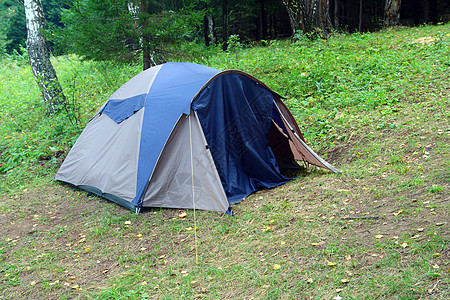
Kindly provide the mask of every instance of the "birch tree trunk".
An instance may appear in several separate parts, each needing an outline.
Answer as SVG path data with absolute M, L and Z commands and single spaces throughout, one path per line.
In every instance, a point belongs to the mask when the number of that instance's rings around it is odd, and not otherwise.
M 42 31 L 45 27 L 45 21 L 43 8 L 41 0 L 24 0 L 24 5 L 26 18 L 27 36 L 27 49 L 30 63 L 33 74 L 36 80 L 42 95 L 48 111 L 50 114 L 54 113 L 66 105 L 66 99 L 59 82 L 55 71 L 50 61 L 50 54 L 44 37 Z
M 327 34 L 332 26 L 331 21 L 329 14 L 329 0 L 282 0 L 287 9 L 290 20 L 291 25 L 294 34 L 297 30 L 301 30 L 306 33 L 310 33 L 315 31 L 318 29 L 324 33 Z
M 401 0 L 386 0 L 385 5 L 385 24 L 387 27 L 399 25 L 400 17 Z

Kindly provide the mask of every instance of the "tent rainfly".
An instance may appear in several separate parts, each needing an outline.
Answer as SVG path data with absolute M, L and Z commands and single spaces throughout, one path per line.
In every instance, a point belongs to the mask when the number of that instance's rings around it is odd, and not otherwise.
M 56 180 L 70 184 L 115 202 L 138 213 L 142 207 L 189 208 L 231 213 L 230 205 L 235 204 L 255 191 L 280 185 L 291 179 L 282 175 L 280 169 L 298 167 L 297 160 L 339 172 L 307 146 L 297 124 L 280 96 L 254 77 L 241 71 L 234 70 L 222 71 L 205 66 L 191 63 L 167 63 L 145 70 L 128 81 L 113 94 L 92 118 L 72 148 L 55 176 Z

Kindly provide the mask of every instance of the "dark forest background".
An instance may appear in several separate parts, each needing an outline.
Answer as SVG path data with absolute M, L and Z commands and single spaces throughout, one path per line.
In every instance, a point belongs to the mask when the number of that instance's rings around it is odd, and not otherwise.
M 225 50 L 229 36 L 237 37 L 241 43 L 290 37 L 299 31 L 293 28 L 287 6 L 292 4 L 295 8 L 303 3 L 316 2 L 320 5 L 326 5 L 327 28 L 331 31 L 358 32 L 374 31 L 386 27 L 386 1 L 372 0 L 337 0 L 317 1 L 247 0 L 242 1 L 230 0 L 200 0 L 196 1 L 166 0 L 161 1 L 63 0 L 42 0 L 46 18 L 48 39 L 54 54 L 77 53 L 88 58 L 96 58 L 98 54 L 83 53 L 95 48 L 103 55 L 110 52 L 114 55 L 119 52 L 125 57 L 124 51 L 136 51 L 143 29 L 151 33 L 149 46 L 153 52 L 159 48 L 163 51 L 164 45 L 184 41 L 208 45 L 221 44 Z M 0 0 L 0 54 L 25 53 L 26 44 L 26 24 L 23 3 L 18 0 Z M 395 0 L 401 4 L 399 15 L 399 26 L 415 26 L 423 24 L 446 22 L 450 20 L 450 0 Z M 129 15 L 132 3 L 136 3 L 135 20 Z M 145 12 L 146 26 L 136 25 L 138 19 L 142 20 Z M 114 44 L 126 45 L 124 49 L 108 49 Z M 140 27 L 142 32 L 136 33 L 136 27 Z M 141 8 L 145 1 L 146 11 Z

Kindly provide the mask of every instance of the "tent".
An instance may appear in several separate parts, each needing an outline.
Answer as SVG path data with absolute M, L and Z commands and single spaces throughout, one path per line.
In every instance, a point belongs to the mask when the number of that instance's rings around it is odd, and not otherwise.
M 113 94 L 91 119 L 70 151 L 55 176 L 56 180 L 67 183 L 115 202 L 138 213 L 144 207 L 190 208 L 231 213 L 230 206 L 256 191 L 281 185 L 291 179 L 280 174 L 283 168 L 298 167 L 297 159 L 338 173 L 335 169 L 307 146 L 293 117 L 279 95 L 251 75 L 235 70 L 222 71 L 198 64 L 172 62 L 153 67 L 142 72 L 128 81 Z

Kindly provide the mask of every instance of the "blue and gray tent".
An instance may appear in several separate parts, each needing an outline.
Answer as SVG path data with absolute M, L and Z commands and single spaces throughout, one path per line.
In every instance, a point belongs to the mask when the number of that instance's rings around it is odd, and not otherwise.
M 116 91 L 98 111 L 84 129 L 55 176 L 59 180 L 98 195 L 137 212 L 143 207 L 192 208 L 230 213 L 230 207 L 255 191 L 280 185 L 291 179 L 281 175 L 281 169 L 299 166 L 297 160 L 338 172 L 335 168 L 321 158 L 307 146 L 295 120 L 279 96 L 259 80 L 241 71 L 234 70 L 222 71 L 193 63 L 166 63 L 146 70 L 135 76 Z

